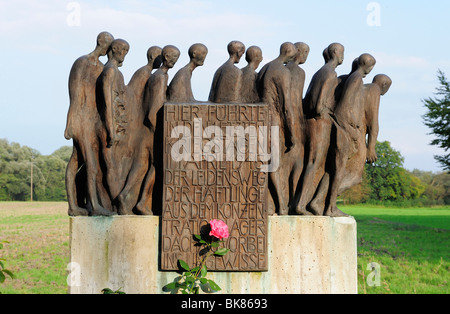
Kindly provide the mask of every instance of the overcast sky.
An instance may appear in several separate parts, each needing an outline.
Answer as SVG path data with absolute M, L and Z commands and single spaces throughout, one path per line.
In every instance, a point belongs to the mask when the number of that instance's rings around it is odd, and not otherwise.
M 109 31 L 117 38 L 128 40 L 131 48 L 121 69 L 127 82 L 135 71 L 146 63 L 146 51 L 151 46 L 173 44 L 181 50 L 182 54 L 175 68 L 169 72 L 170 78 L 189 61 L 187 51 L 191 44 L 201 42 L 210 49 L 205 65 L 195 70 L 193 77 L 193 91 L 197 100 L 207 100 L 214 72 L 227 58 L 226 46 L 232 40 L 240 40 L 248 46 L 257 45 L 263 49 L 264 60 L 261 66 L 277 57 L 280 45 L 287 41 L 295 42 L 302 41 L 310 45 L 311 51 L 304 68 L 307 74 L 306 89 L 312 76 L 323 65 L 322 50 L 332 42 L 341 42 L 345 47 L 345 62 L 337 70 L 339 75 L 349 73 L 352 60 L 363 53 L 371 53 L 377 60 L 377 65 L 364 82 L 370 83 L 375 75 L 381 73 L 389 75 L 393 81 L 391 89 L 381 100 L 379 141 L 389 141 L 405 158 L 405 167 L 410 170 L 417 169 L 437 172 L 441 170 L 432 156 L 444 152 L 428 144 L 433 140 L 420 117 L 426 112 L 421 100 L 433 95 L 438 84 L 437 73 L 439 68 L 450 76 L 449 1 L 373 1 L 353 0 L 337 1 L 327 0 L 317 1 L 281 0 L 275 1 L 253 0 L 179 0 L 68 1 L 60 0 L 0 0 L 1 69 L 0 74 L 0 137 L 32 147 L 47 155 L 62 146 L 72 144 L 64 139 L 64 131 L 69 103 L 67 81 L 72 64 L 79 57 L 93 51 L 98 32 Z M 238 67 L 247 66 L 244 57 Z

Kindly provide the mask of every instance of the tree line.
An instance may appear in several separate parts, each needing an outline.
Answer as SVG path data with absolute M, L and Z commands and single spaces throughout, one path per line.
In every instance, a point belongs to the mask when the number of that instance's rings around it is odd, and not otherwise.
M 412 206 L 419 205 L 425 206 L 450 204 L 450 173 L 436 173 L 418 170 L 409 171 L 403 168 L 404 158 L 400 153 L 391 147 L 390 142 L 378 142 L 376 148 L 378 159 L 376 163 L 366 165 L 364 176 L 361 184 L 346 192 L 340 197 L 344 203 L 377 203 Z M 72 147 L 64 146 L 48 156 L 42 155 L 35 149 L 15 143 L 10 143 L 5 139 L 0 139 L 0 201 L 31 201 L 31 191 L 33 191 L 33 201 L 66 201 L 65 178 L 66 167 L 72 153 Z M 30 187 L 33 180 L 33 189 Z
M 391 147 L 390 142 L 386 141 L 377 143 L 376 148 L 378 159 L 375 163 L 366 165 L 363 179 L 361 184 L 345 192 L 342 196 L 343 203 L 361 203 L 388 204 L 404 206 L 422 206 L 443 205 L 450 204 L 450 174 L 446 172 L 436 173 L 416 169 L 409 171 L 403 167 L 404 159 L 400 152 Z
M 72 148 L 67 146 L 62 147 L 49 156 L 42 155 L 35 149 L 15 143 L 10 143 L 5 139 L 0 139 L 0 201 L 28 201 L 32 199 L 36 201 L 66 201 L 65 178 L 66 167 L 72 153 Z

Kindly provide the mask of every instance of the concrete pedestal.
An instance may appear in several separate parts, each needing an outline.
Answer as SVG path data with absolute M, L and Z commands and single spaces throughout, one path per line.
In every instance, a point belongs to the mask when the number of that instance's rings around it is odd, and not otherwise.
M 268 250 L 269 254 L 269 272 L 246 273 L 212 272 L 208 274 L 208 278 L 213 280 L 223 289 L 221 293 L 234 294 L 338 294 L 357 294 L 357 250 L 356 221 L 352 218 L 276 216 L 269 218 Z M 159 217 L 116 216 L 112 217 L 87 218 L 83 217 L 70 218 L 70 233 L 71 267 L 69 294 L 98 294 L 105 288 L 120 289 L 128 294 L 160 294 L 164 285 L 173 281 L 179 275 L 173 272 L 162 272 L 158 270 L 159 258 Z

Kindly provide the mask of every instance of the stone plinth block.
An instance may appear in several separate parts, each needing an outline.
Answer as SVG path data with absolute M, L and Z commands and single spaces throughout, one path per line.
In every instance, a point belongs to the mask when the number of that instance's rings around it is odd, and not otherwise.
M 221 293 L 234 294 L 328 294 L 357 293 L 357 251 L 356 222 L 353 217 L 347 218 L 276 216 L 269 217 L 268 234 L 268 272 L 210 272 L 207 277 L 214 280 L 222 289 Z M 70 218 L 70 234 L 71 266 L 69 294 L 98 294 L 105 288 L 120 289 L 128 294 L 162 294 L 162 287 L 175 279 L 179 275 L 174 272 L 160 272 L 160 217 L 115 216 L 111 217 L 88 218 L 82 217 Z M 249 264 L 258 262 L 248 259 Z

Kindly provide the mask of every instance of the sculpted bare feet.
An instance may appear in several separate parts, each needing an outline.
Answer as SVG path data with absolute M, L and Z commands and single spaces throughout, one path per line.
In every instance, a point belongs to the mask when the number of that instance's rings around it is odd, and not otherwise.
M 334 206 L 328 210 L 327 211 L 325 214 L 325 216 L 334 217 L 349 217 L 351 216 L 341 211 L 337 206 Z
M 312 213 L 313 215 L 318 216 L 322 216 L 324 211 L 323 207 L 318 204 L 318 202 L 314 201 L 312 201 L 309 206 L 308 211 Z
M 296 209 L 296 213 L 297 215 L 306 216 L 313 216 L 313 214 L 306 210 L 306 209 L 299 206 L 298 205 Z
M 285 216 L 289 214 L 289 208 L 286 206 L 282 206 L 281 208 L 280 206 L 279 215 L 281 216 Z
M 100 206 L 96 206 L 92 211 L 90 214 L 90 216 L 96 217 L 101 216 L 113 216 L 114 214 L 113 212 L 104 208 Z
M 151 209 L 147 206 L 146 206 L 140 202 L 136 207 L 137 212 L 141 215 L 145 216 L 149 216 L 154 214 L 153 213 Z
M 89 211 L 80 207 L 70 207 L 68 211 L 69 216 L 75 217 L 80 216 L 89 216 Z

